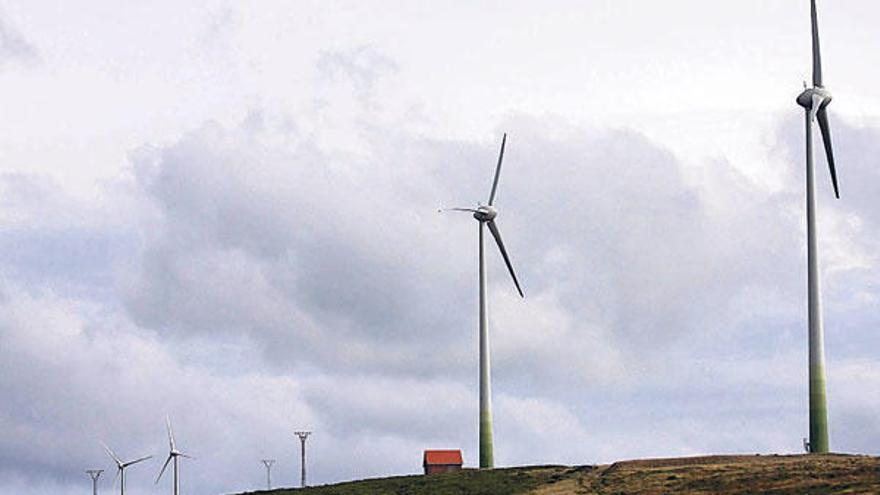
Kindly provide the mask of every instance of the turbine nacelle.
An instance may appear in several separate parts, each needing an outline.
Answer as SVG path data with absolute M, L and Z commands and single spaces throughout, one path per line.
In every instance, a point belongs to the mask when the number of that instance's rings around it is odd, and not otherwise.
M 833 98 L 831 92 L 822 87 L 816 87 L 814 88 L 807 88 L 797 97 L 796 102 L 808 111 L 817 111 L 826 108 Z M 814 102 L 818 102 L 818 107 L 814 107 Z
M 480 206 L 474 211 L 473 215 L 475 219 L 481 222 L 489 222 L 495 219 L 498 213 L 496 208 L 492 206 Z

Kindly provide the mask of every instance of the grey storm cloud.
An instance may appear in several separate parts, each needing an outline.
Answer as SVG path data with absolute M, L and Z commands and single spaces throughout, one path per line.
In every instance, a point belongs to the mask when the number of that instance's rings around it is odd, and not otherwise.
M 132 221 L 121 242 L 107 243 L 104 271 L 112 271 L 114 299 L 70 290 L 67 280 L 81 270 L 83 284 L 110 284 L 89 274 L 92 265 L 58 256 L 69 270 L 65 285 L 27 277 L 12 268 L 22 257 L 6 258 L 0 313 L 0 395 L 13 398 L 0 411 L 0 459 L 9 487 L 30 479 L 48 479 L 62 487 L 75 483 L 84 464 L 105 461 L 96 440 L 105 439 L 127 455 L 162 452 L 162 416 L 172 414 L 182 443 L 196 456 L 188 482 L 202 490 L 229 491 L 254 487 L 261 473 L 240 468 L 267 454 L 292 462 L 294 440 L 278 433 L 293 424 L 314 427 L 314 479 L 325 481 L 416 470 L 419 450 L 427 446 L 462 446 L 468 456 L 476 429 L 475 224 L 468 216 L 436 212 L 439 206 L 470 206 L 485 200 L 498 143 L 427 139 L 400 133 L 359 132 L 354 151 L 322 148 L 288 123 L 253 117 L 236 127 L 209 123 L 170 143 L 133 151 L 131 183 L 110 185 Z M 498 450 L 504 462 L 595 462 L 629 456 L 726 451 L 780 451 L 799 441 L 801 411 L 803 327 L 801 194 L 795 158 L 780 191 L 759 189 L 722 159 L 706 164 L 705 179 L 693 184 L 674 155 L 632 130 L 578 130 L 561 139 L 534 118 L 520 117 L 506 123 L 511 137 L 498 199 L 500 225 L 528 296 L 518 300 L 498 255 L 490 257 Z M 874 368 L 859 364 L 875 341 L 867 325 L 876 323 L 877 267 L 845 265 L 831 277 L 829 314 L 866 324 L 843 336 L 829 328 L 831 416 L 854 423 L 834 433 L 837 445 L 862 449 L 880 430 L 870 413 L 878 404 L 853 384 L 880 381 Z M 869 193 L 877 172 L 855 150 L 840 154 L 842 177 L 864 177 L 863 185 L 852 182 L 853 202 L 824 205 L 828 226 L 847 243 L 833 246 L 837 261 L 877 245 Z M 32 193 L 5 196 L 15 210 L 41 216 L 72 209 L 67 203 L 34 200 L 54 190 L 36 178 L 5 179 L 5 187 Z M 837 125 L 839 148 L 873 148 L 878 131 Z M 40 252 L 60 249 L 52 236 L 3 232 L 5 241 Z M 102 222 L 72 222 L 69 238 L 100 236 Z M 794 158 L 799 142 L 782 130 L 780 148 Z M 132 479 L 133 487 L 150 484 L 152 463 Z M 848 339 L 869 343 L 867 348 L 845 347 Z M 748 423 L 755 433 L 739 434 Z M 840 280 L 861 282 L 844 288 Z
M 491 146 L 367 134 L 365 154 L 348 156 L 322 152 L 306 140 L 280 146 L 263 144 L 270 128 L 207 126 L 166 147 L 140 150 L 133 158 L 145 201 L 158 212 L 157 229 L 147 234 L 141 269 L 133 277 L 126 305 L 142 326 L 185 334 L 246 334 L 261 343 L 275 362 L 318 362 L 404 374 L 441 372 L 451 363 L 472 364 L 474 225 L 465 215 L 437 214 L 438 205 L 471 206 L 485 198 L 495 148 Z M 500 223 L 530 297 L 516 304 L 506 275 L 493 260 L 493 288 L 499 299 L 499 328 L 516 328 L 515 346 L 507 346 L 499 333 L 500 359 L 528 373 L 525 361 L 542 369 L 553 368 L 545 359 L 572 346 L 566 337 L 582 336 L 639 360 L 642 347 L 664 348 L 696 332 L 714 334 L 736 323 L 732 316 L 716 317 L 748 289 L 780 291 L 796 301 L 797 277 L 780 287 L 775 281 L 797 272 L 799 248 L 793 192 L 763 196 L 724 161 L 711 166 L 723 191 L 722 213 L 714 213 L 706 204 L 716 192 L 687 185 L 673 156 L 633 131 L 593 132 L 565 142 L 546 139 L 533 120 L 512 123 L 511 146 L 499 196 Z M 526 318 L 534 310 L 548 318 Z M 555 335 L 555 342 L 546 344 L 544 335 Z

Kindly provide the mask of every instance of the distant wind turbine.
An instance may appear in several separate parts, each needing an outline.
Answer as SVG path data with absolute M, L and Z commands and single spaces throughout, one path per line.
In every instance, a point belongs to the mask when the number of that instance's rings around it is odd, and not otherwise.
M 827 108 L 832 99 L 831 93 L 824 87 L 821 61 L 816 4 L 815 0 L 811 0 L 813 87 L 806 88 L 797 98 L 797 103 L 805 109 L 806 121 L 806 164 L 807 242 L 808 274 L 808 325 L 809 369 L 809 452 L 824 453 L 829 451 L 823 326 L 821 306 L 821 296 L 817 246 L 816 221 L 816 194 L 813 145 L 813 120 L 818 122 L 823 141 L 835 196 L 839 198 L 838 182 L 836 173 Z
M 101 469 L 91 469 L 86 471 L 92 480 L 93 484 L 93 495 L 97 495 L 97 486 L 98 480 L 101 475 L 104 471 Z
M 166 425 L 169 443 L 169 454 L 155 482 L 157 485 L 169 463 L 173 461 L 173 495 L 179 495 L 179 482 L 178 457 L 183 457 L 192 459 L 192 457 L 181 452 L 177 449 L 174 438 L 170 418 L 166 416 Z
M 271 471 L 272 467 L 276 461 L 275 459 L 262 459 L 261 462 L 265 466 L 266 470 L 267 482 L 267 490 L 271 490 Z
M 133 465 L 148 459 L 152 458 L 152 455 L 145 456 L 131 461 L 123 462 L 106 444 L 102 443 L 109 456 L 113 459 L 117 467 L 117 474 L 114 482 L 118 477 L 120 484 L 120 495 L 124 495 L 125 491 L 125 469 Z
M 494 468 L 492 424 L 490 358 L 488 327 L 487 288 L 487 278 L 485 256 L 484 226 L 488 228 L 495 240 L 519 294 L 525 297 L 518 281 L 495 220 L 498 212 L 494 205 L 506 143 L 506 133 L 504 133 L 491 191 L 487 205 L 479 205 L 476 209 L 468 208 L 452 208 L 451 210 L 472 213 L 479 224 L 479 322 L 480 338 L 479 342 L 480 358 L 480 378 L 479 391 L 480 401 L 479 444 L 479 456 L 480 468 Z

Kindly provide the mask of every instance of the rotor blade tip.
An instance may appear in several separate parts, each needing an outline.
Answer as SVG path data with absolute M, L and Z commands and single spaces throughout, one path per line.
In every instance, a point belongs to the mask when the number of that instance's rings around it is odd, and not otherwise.
M 503 242 L 500 232 L 494 220 L 486 223 L 491 233 L 495 239 L 502 256 L 518 292 L 523 298 L 524 296 L 521 287 L 517 278 L 508 254 Z

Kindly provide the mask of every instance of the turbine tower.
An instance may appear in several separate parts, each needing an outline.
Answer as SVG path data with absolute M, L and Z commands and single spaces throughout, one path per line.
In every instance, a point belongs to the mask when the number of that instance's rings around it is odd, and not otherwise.
M 272 465 L 277 461 L 274 459 L 264 459 L 260 461 L 262 462 L 266 468 L 267 484 L 267 490 L 271 490 L 271 471 Z
M 299 439 L 301 443 L 301 487 L 304 488 L 306 487 L 306 441 L 308 437 L 311 433 L 310 431 L 298 431 L 294 433 Z
M 90 469 L 85 472 L 89 475 L 93 482 L 93 495 L 97 495 L 97 485 L 98 479 L 103 472 L 103 470 L 99 469 Z
M 192 457 L 181 452 L 176 448 L 170 418 L 166 415 L 166 425 L 169 443 L 169 454 L 155 482 L 157 485 L 160 480 L 169 463 L 173 461 L 173 495 L 179 495 L 179 481 L 178 458 L 181 457 L 192 459 Z
M 811 0 L 812 50 L 813 73 L 812 87 L 805 87 L 804 91 L 797 97 L 797 103 L 805 109 L 806 147 L 806 182 L 808 289 L 809 406 L 809 451 L 815 453 L 825 453 L 829 451 L 824 348 L 824 333 L 821 308 L 821 294 L 817 246 L 816 219 L 816 194 L 813 143 L 813 121 L 818 122 L 823 141 L 835 196 L 839 199 L 839 193 L 827 111 L 827 107 L 832 99 L 831 93 L 824 87 L 823 83 L 816 4 L 816 0 Z
M 145 456 L 131 461 L 123 462 L 107 445 L 102 443 L 109 456 L 113 459 L 117 467 L 117 475 L 116 475 L 120 482 L 120 495 L 125 495 L 125 469 L 135 464 L 139 463 L 152 457 L 152 455 Z
M 479 348 L 480 357 L 479 408 L 479 456 L 480 468 L 494 468 L 491 395 L 490 356 L 488 326 L 487 275 L 485 257 L 485 228 L 488 228 L 495 240 L 518 292 L 520 296 L 525 297 L 518 281 L 495 220 L 498 212 L 494 205 L 506 143 L 506 132 L 503 137 L 493 182 L 487 205 L 479 205 L 476 209 L 468 208 L 453 208 L 452 210 L 472 213 L 473 217 L 478 221 L 479 229 Z

